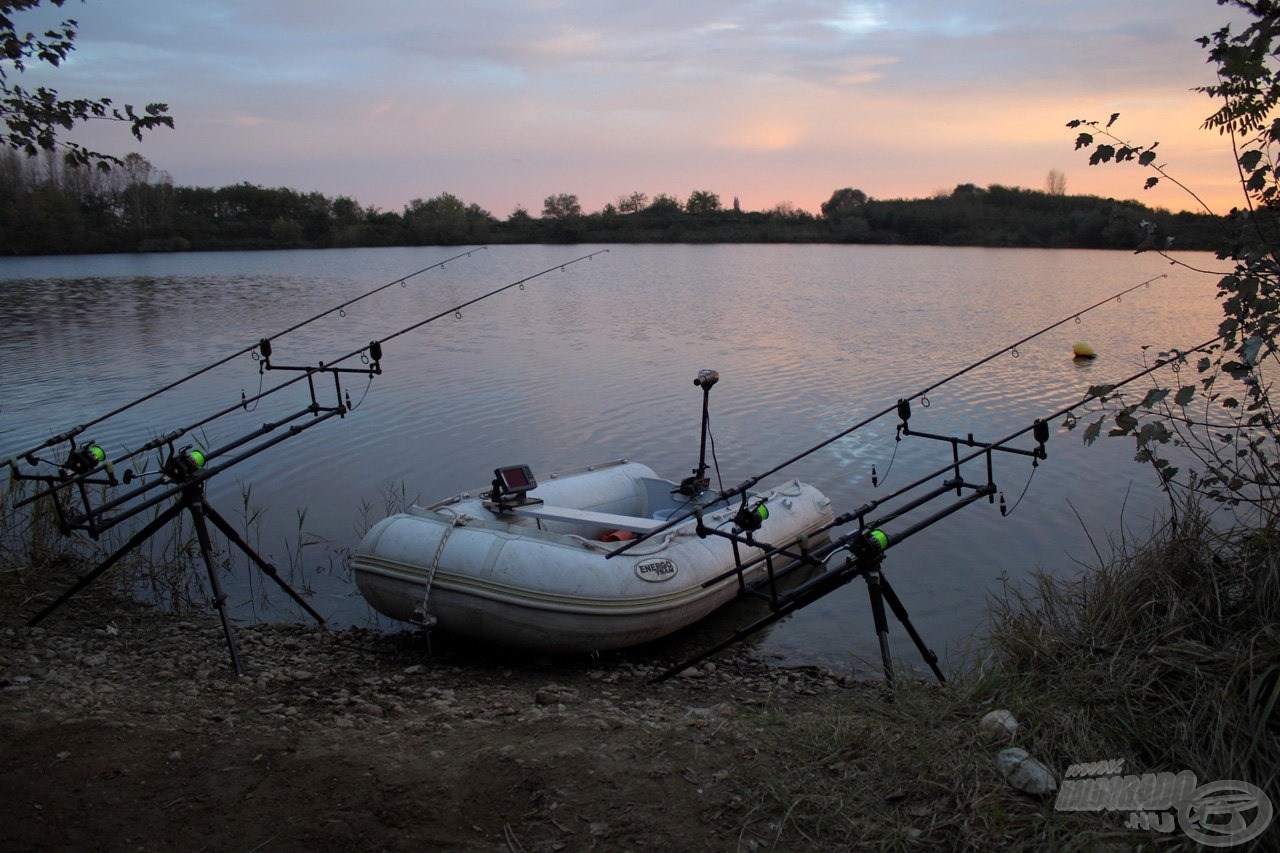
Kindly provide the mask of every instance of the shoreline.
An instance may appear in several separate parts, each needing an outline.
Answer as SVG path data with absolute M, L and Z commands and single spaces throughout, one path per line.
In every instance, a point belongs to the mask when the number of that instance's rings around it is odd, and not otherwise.
M 745 656 L 727 656 L 657 686 L 647 682 L 666 662 L 620 656 L 608 662 L 513 655 L 429 645 L 418 633 L 383 634 L 359 628 L 331 632 L 298 623 L 236 627 L 245 676 L 235 677 L 216 614 L 173 616 L 98 593 L 87 607 L 78 598 L 37 628 L 28 628 L 8 595 L 0 618 L 0 699 L 9 771 L 0 786 L 6 816 L 0 837 L 9 849 L 64 847 L 107 849 L 420 849 L 424 846 L 520 849 L 766 847 L 778 840 L 743 827 L 752 806 L 746 795 L 781 757 L 753 742 L 752 730 L 762 718 L 824 714 L 849 693 L 877 691 L 817 669 L 777 670 Z
M 1054 730 L 1073 725 L 1061 707 L 961 678 L 945 686 L 901 676 L 896 691 L 814 667 L 778 668 L 738 648 L 659 684 L 649 682 L 689 649 L 667 646 L 594 657 L 520 654 L 407 631 L 391 634 L 360 628 L 331 631 L 297 622 L 236 627 L 244 677 L 235 677 L 216 612 L 202 610 L 175 616 L 91 588 L 35 629 L 24 624 L 66 580 L 7 570 L 0 577 L 0 733 L 7 773 L 0 775 L 0 842 L 8 849 L 184 850 L 614 850 L 1008 849 L 1156 844 L 1160 837 L 1124 826 L 1124 815 L 1055 810 L 1053 794 L 1027 794 L 1007 784 L 994 759 L 1005 746 L 1026 746 L 1060 774 L 1080 749 L 1063 753 Z M 1026 722 L 1016 733 L 984 731 L 979 721 L 999 701 Z

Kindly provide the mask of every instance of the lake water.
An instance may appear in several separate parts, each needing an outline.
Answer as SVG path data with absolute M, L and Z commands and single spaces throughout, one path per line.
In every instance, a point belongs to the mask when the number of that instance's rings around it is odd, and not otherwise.
M 268 560 L 299 566 L 315 607 L 336 624 L 378 624 L 338 565 L 365 522 L 382 516 L 388 490 L 431 500 L 488 483 L 496 466 L 526 463 L 539 473 L 622 456 L 643 462 L 670 479 L 685 477 L 697 463 L 701 393 L 691 382 L 703 367 L 720 371 L 710 415 L 720 479 L 727 487 L 765 471 L 1001 347 L 1143 280 L 1167 276 L 930 392 L 928 407 L 914 403 L 913 429 L 996 440 L 1080 399 L 1089 385 L 1127 377 L 1142 367 L 1144 348 L 1188 347 L 1213 336 L 1218 320 L 1214 275 L 1196 273 L 1152 255 L 1096 252 L 864 246 L 610 246 L 608 253 L 558 269 L 598 246 L 494 246 L 420 275 L 273 341 L 274 364 L 326 363 L 487 292 L 546 269 L 554 271 L 386 342 L 381 377 L 343 376 L 355 408 L 223 472 L 209 482 L 209 499 L 227 518 L 240 519 L 244 490 L 266 512 L 251 538 Z M 0 342 L 0 456 L 8 457 L 360 294 L 459 253 L 455 248 L 398 249 L 0 259 L 0 313 L 7 333 Z M 1124 528 L 1148 532 L 1162 502 L 1151 471 L 1133 462 L 1131 442 L 1105 438 L 1089 449 L 1055 422 L 1047 453 L 1017 510 L 1006 518 L 984 501 L 966 508 L 889 550 L 885 572 L 929 645 L 952 661 L 984 627 L 988 595 L 1036 570 L 1072 576 Z M 790 476 L 814 483 L 842 513 L 948 463 L 950 447 L 915 437 L 894 445 L 896 419 L 889 415 L 801 460 L 761 485 Z M 113 457 L 290 379 L 246 355 L 85 432 Z M 865 673 L 879 668 L 865 585 L 856 582 L 773 627 L 753 647 L 786 663 L 816 663 Z M 302 382 L 205 426 L 198 442 L 216 448 L 309 404 Z M 255 602 L 242 565 L 228 582 L 236 619 L 297 618 L 279 594 L 267 609 Z M 997 453 L 995 478 L 1012 506 L 1033 472 L 1028 458 Z M 899 625 L 891 621 L 895 655 L 913 665 L 920 661 Z M 291 559 L 303 509 L 307 537 L 325 540 Z M 1075 340 L 1089 341 L 1101 355 L 1090 363 L 1071 359 Z M 1201 269 L 1222 269 L 1208 254 L 1184 253 L 1178 259 Z M 318 383 L 322 403 L 332 402 L 332 381 Z M 872 489 L 872 465 L 888 480 Z

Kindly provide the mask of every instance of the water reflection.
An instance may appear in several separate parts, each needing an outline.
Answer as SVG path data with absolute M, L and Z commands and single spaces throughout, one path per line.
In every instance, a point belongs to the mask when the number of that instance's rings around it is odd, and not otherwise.
M 1170 278 L 1052 332 L 929 394 L 929 405 L 914 406 L 915 429 L 997 439 L 1082 396 L 1086 385 L 1129 375 L 1141 366 L 1144 346 L 1184 346 L 1211 336 L 1217 322 L 1213 282 L 1150 257 L 1124 253 L 832 246 L 614 246 L 609 254 L 549 275 L 386 343 L 381 377 L 342 380 L 359 408 L 254 458 L 210 482 L 210 499 L 231 517 L 245 487 L 269 513 L 256 542 L 267 557 L 286 565 L 296 541 L 296 511 L 305 507 L 307 531 L 330 545 L 306 556 L 321 611 L 339 623 L 362 622 L 369 614 L 330 563 L 357 539 L 362 503 L 381 509 L 387 484 L 430 499 L 481 485 L 497 464 L 528 463 L 541 472 L 625 455 L 677 480 L 696 464 L 700 399 L 690 381 L 702 367 L 716 368 L 723 378 L 711 397 L 718 474 L 728 486 L 759 473 L 1035 329 L 1162 271 Z M 7 337 L 0 344 L 6 391 L 0 413 L 0 450 L 7 456 L 379 285 L 458 252 L 432 248 L 0 260 Z M 918 627 L 936 649 L 956 648 L 981 625 L 987 596 L 1001 581 L 1039 569 L 1070 574 L 1123 515 L 1139 525 L 1156 512 L 1160 495 L 1126 443 L 1105 441 L 1086 451 L 1076 435 L 1056 428 L 1018 512 L 1006 520 L 984 502 L 893 548 L 885 567 Z M 327 362 L 474 296 L 582 255 L 596 247 L 492 247 L 275 340 L 273 359 L 282 365 Z M 89 431 L 113 456 L 226 407 L 236 410 L 199 431 L 197 441 L 216 447 L 310 404 L 304 385 L 283 389 L 244 412 L 236 402 L 285 381 L 246 355 Z M 946 464 L 950 451 L 932 442 L 895 441 L 894 420 L 886 417 L 791 466 L 785 473 L 817 484 L 841 512 Z M 771 630 L 761 649 L 791 661 L 848 666 L 878 657 L 863 590 L 852 585 Z M 1028 461 L 1000 460 L 996 478 L 1012 503 L 1033 475 Z M 1070 346 L 1083 337 L 1101 354 L 1092 363 L 1073 360 Z M 237 615 L 254 618 L 241 569 Z M 909 662 L 916 653 L 894 625 L 895 653 Z M 888 482 L 873 490 L 870 468 L 887 471 Z

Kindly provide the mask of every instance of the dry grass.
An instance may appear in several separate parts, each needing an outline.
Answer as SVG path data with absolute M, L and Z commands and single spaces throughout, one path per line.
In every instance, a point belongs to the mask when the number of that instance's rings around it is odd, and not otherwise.
M 833 699 L 823 712 L 791 716 L 782 706 L 755 713 L 759 744 L 739 750 L 740 757 L 785 755 L 767 774 L 747 773 L 741 778 L 770 780 L 744 787 L 740 842 L 745 849 L 763 837 L 784 848 L 931 849 L 1167 849 L 1190 844 L 1186 835 L 1123 829 L 1124 813 L 1055 811 L 1053 796 L 1031 796 L 1014 790 L 999 776 L 993 757 L 1006 745 L 1022 746 L 1059 775 L 1073 763 L 1123 759 L 1128 773 L 1192 770 L 1201 782 L 1233 778 L 1259 785 L 1280 803 L 1280 573 L 1280 531 L 1269 529 L 1215 531 L 1202 514 L 1186 511 L 1177 530 L 1170 526 L 1143 544 L 1122 543 L 1113 559 L 1071 580 L 1037 576 L 1027 590 L 1008 590 L 992 604 L 992 623 L 984 663 L 941 686 L 901 679 L 892 701 L 874 689 L 855 690 Z M 103 545 L 61 538 L 48 515 L 13 513 L 12 500 L 0 502 L 0 582 L 7 593 L 44 599 L 50 591 L 40 579 L 75 562 L 89 567 Z M 192 582 L 190 536 L 178 535 L 159 561 L 151 561 L 152 593 L 160 600 Z M 1013 742 L 981 734 L 976 723 L 995 707 L 1011 710 L 1022 724 Z M 124 570 L 119 576 L 136 593 L 139 576 Z
M 1033 594 L 1011 595 L 996 603 L 991 641 L 994 669 L 979 683 L 982 690 L 998 700 L 1033 696 L 1055 713 L 1046 720 L 1042 742 L 1047 754 L 1070 762 L 1122 757 L 1136 770 L 1192 769 L 1201 780 L 1240 778 L 1274 792 L 1280 777 L 1280 717 L 1276 713 L 1280 690 L 1280 534 L 1271 529 L 1214 532 L 1202 514 L 1188 513 L 1177 530 L 1170 528 L 1145 545 L 1120 554 L 1107 565 L 1074 581 L 1052 581 L 1040 576 Z
M 1217 533 L 1195 512 L 1140 546 L 1127 546 L 1108 563 L 1070 581 L 1037 576 L 1031 590 L 1007 592 L 993 603 L 988 655 L 982 666 L 940 686 L 909 682 L 890 702 L 862 690 L 824 719 L 761 719 L 761 737 L 787 741 L 795 760 L 777 769 L 776 779 L 746 823 L 757 835 L 769 829 L 781 843 L 865 848 L 1020 849 L 1143 849 L 1191 846 L 1187 835 L 1123 829 L 1126 813 L 1055 811 L 1052 796 L 1033 797 L 1008 787 L 994 767 L 994 755 L 1010 743 L 980 734 L 976 723 L 989 709 L 1008 708 L 1022 724 L 1011 744 L 1023 747 L 1061 776 L 1070 764 L 1122 758 L 1129 773 L 1193 770 L 1202 783 L 1231 778 L 1259 785 L 1277 802 L 1280 777 L 1280 574 L 1280 536 L 1270 529 Z

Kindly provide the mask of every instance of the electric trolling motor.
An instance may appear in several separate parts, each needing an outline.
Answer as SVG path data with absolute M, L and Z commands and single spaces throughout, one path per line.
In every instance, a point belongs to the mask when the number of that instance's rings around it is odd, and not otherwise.
M 702 369 L 694 380 L 694 385 L 701 388 L 703 392 L 699 462 L 691 477 L 687 477 L 682 481 L 678 490 L 681 495 L 696 496 L 709 487 L 710 481 L 706 474 L 708 467 L 706 460 L 706 450 L 709 431 L 709 398 L 710 390 L 719 381 L 719 374 L 716 370 Z

